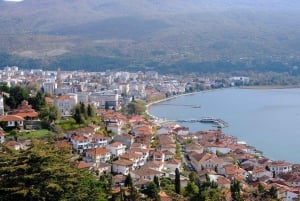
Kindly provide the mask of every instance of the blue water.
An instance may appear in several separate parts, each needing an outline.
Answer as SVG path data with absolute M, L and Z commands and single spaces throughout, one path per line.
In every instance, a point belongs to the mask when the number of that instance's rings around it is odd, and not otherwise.
M 154 105 L 149 108 L 149 112 L 157 117 L 175 120 L 178 119 L 199 119 L 203 117 L 209 117 L 220 118 L 228 123 L 229 127 L 222 129 L 225 134 L 236 136 L 240 140 L 245 141 L 249 144 L 254 146 L 263 152 L 265 156 L 275 160 L 284 160 L 295 163 L 300 163 L 300 89 L 236 89 L 232 88 L 222 90 L 208 91 L 186 96 L 182 96 L 162 103 Z M 210 125 L 199 123 L 180 123 L 181 125 L 188 126 L 191 132 L 202 130 L 213 129 Z M 182 105 L 201 105 L 200 109 Z

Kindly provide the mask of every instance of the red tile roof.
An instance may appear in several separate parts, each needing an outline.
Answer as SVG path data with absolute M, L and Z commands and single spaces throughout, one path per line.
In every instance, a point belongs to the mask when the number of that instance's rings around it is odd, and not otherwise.
M 110 153 L 110 151 L 104 148 L 95 148 L 97 149 L 89 150 L 87 153 L 87 154 L 92 155 L 101 155 L 105 154 Z
M 63 95 L 58 97 L 57 96 L 56 100 L 59 101 L 71 100 L 71 97 L 67 95 Z
M 87 169 L 93 166 L 89 163 L 83 162 L 85 161 L 80 161 L 80 162 L 76 164 L 76 167 L 79 169 Z
M 20 116 L 14 115 L 6 115 L 1 117 L 0 118 L 0 122 L 17 121 L 24 121 L 24 118 Z

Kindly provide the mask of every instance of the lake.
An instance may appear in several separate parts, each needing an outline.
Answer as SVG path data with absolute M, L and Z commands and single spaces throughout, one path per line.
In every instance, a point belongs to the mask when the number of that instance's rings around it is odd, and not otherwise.
M 274 160 L 284 160 L 295 163 L 300 163 L 300 88 L 288 89 L 248 89 L 230 88 L 228 89 L 206 91 L 190 95 L 183 96 L 153 105 L 148 109 L 151 114 L 160 118 L 164 118 L 173 120 L 184 119 L 200 119 L 204 117 L 209 117 L 220 118 L 229 124 L 229 127 L 222 129 L 225 134 L 236 136 L 240 141 L 246 141 L 247 144 L 255 146 L 259 150 L 263 151 L 264 155 Z M 180 125 L 189 127 L 191 132 L 202 130 L 213 129 L 210 125 L 199 123 L 180 123 Z M 200 106 L 199 108 L 192 107 L 191 105 Z

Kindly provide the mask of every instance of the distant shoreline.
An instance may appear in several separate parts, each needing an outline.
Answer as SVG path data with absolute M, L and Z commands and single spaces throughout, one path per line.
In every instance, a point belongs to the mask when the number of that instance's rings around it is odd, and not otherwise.
M 298 85 L 285 85 L 287 86 L 281 85 L 260 85 L 262 86 L 256 85 L 258 86 L 242 86 L 238 88 L 245 89 L 285 89 L 300 88 L 300 86 Z

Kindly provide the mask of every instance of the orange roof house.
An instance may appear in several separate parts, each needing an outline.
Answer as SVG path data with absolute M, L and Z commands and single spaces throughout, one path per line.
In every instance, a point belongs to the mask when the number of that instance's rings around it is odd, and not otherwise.
M 10 128 L 14 127 L 18 127 L 22 128 L 23 127 L 23 123 L 24 119 L 23 117 L 15 115 L 4 115 L 6 116 L 1 116 L 0 118 L 0 122 L 6 122 L 6 127 L 10 127 Z
M 38 118 L 38 113 L 33 109 L 31 105 L 28 104 L 28 101 L 24 100 L 23 100 L 19 106 L 14 110 L 11 112 L 9 113 L 12 115 L 16 115 L 24 118 L 25 119 L 34 119 Z

